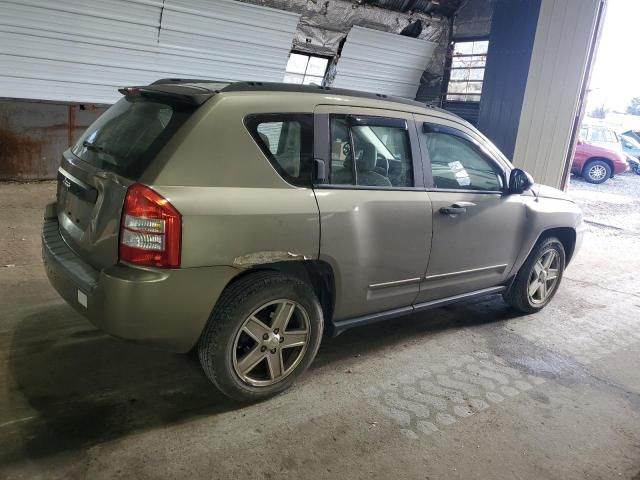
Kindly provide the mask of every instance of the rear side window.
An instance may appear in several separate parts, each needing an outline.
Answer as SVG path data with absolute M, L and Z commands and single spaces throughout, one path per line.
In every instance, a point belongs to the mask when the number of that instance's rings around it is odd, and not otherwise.
M 412 155 L 406 120 L 381 117 L 357 117 L 332 114 L 330 124 L 331 146 L 331 183 L 339 185 L 353 185 L 373 187 L 394 187 L 398 188 L 413 187 Z
M 84 161 L 98 168 L 111 171 L 128 178 L 137 179 L 143 172 L 160 150 L 193 112 L 193 107 L 169 104 L 141 97 L 124 97 L 112 106 L 89 127 L 72 149 L 72 153 Z
M 256 114 L 246 117 L 245 124 L 250 133 L 262 151 L 276 170 L 285 180 L 294 185 L 301 186 L 310 186 L 312 181 L 313 147 L 313 114 Z

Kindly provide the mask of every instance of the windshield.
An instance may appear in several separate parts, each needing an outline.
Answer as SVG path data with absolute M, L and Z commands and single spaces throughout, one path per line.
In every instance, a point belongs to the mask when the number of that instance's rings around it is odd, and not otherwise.
M 72 153 L 84 161 L 98 168 L 111 171 L 128 178 L 137 179 L 159 151 L 188 117 L 190 112 L 181 107 L 139 97 L 124 97 L 112 106 L 89 127 L 72 149 Z

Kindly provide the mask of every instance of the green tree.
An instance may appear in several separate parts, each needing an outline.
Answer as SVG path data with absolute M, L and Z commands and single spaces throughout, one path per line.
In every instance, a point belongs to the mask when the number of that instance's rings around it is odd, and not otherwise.
M 640 115 L 640 97 L 636 97 L 631 100 L 631 104 L 627 107 L 626 112 L 633 115 Z

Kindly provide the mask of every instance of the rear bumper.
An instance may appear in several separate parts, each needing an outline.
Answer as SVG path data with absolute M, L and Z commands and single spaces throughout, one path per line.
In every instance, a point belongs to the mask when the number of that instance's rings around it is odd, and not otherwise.
M 188 352 L 196 343 L 222 290 L 239 271 L 232 267 L 207 267 L 165 270 L 136 268 L 125 265 L 115 265 L 99 271 L 87 264 L 70 249 L 60 235 L 57 219 L 45 219 L 42 232 L 42 255 L 46 271 L 51 284 L 66 301 L 98 328 L 111 335 L 129 340 L 153 343 L 175 352 Z

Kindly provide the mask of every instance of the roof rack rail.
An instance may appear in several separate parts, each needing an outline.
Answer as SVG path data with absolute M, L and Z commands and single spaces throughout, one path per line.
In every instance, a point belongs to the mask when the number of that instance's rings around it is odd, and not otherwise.
M 380 93 L 372 93 L 363 91 L 315 85 L 303 85 L 275 82 L 249 81 L 233 82 L 210 79 L 164 78 L 156 81 L 145 87 L 137 87 L 137 88 L 164 92 L 165 95 L 171 95 L 175 97 L 182 97 L 192 103 L 199 104 L 203 103 L 206 99 L 219 92 L 237 92 L 250 91 L 314 93 L 319 94 L 330 92 L 334 94 L 362 98 L 383 100 L 395 103 L 422 107 L 450 114 L 452 113 L 433 105 L 405 98 L 392 96 Z M 212 84 L 210 88 L 206 85 Z
M 226 84 L 233 83 L 228 81 L 223 80 L 209 79 L 199 79 L 177 78 L 164 78 L 157 80 L 149 85 L 173 84 L 194 83 L 221 83 Z
M 423 103 L 408 99 L 379 93 L 371 93 L 362 91 L 315 85 L 304 85 L 270 82 L 250 81 L 248 82 L 237 82 L 231 83 L 220 91 L 223 92 L 261 91 L 284 92 L 313 93 L 325 93 L 330 92 L 339 95 L 349 96 L 363 98 L 384 100 L 407 105 L 424 107 L 427 106 Z

